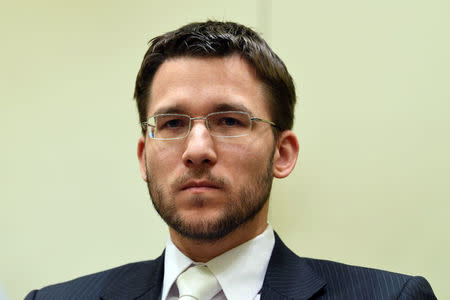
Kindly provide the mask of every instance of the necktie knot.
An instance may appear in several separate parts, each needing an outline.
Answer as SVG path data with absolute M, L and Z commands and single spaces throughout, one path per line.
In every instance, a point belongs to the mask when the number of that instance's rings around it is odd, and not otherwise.
M 179 300 L 209 300 L 218 293 L 221 289 L 220 285 L 215 277 L 207 267 L 203 265 L 196 265 L 187 269 L 187 270 L 180 274 L 176 282 L 179 292 Z

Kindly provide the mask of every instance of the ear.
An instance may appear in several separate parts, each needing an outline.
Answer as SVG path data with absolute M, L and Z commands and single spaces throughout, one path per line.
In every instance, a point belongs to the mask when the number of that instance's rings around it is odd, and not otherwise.
M 140 166 L 140 169 L 141 175 L 144 181 L 147 181 L 146 164 L 145 144 L 145 136 L 141 136 L 138 141 L 137 150 L 137 154 Z
M 282 178 L 287 177 L 291 173 L 295 166 L 297 159 L 299 151 L 299 145 L 298 140 L 295 134 L 291 130 L 287 130 L 280 133 L 276 147 L 274 155 L 273 168 L 273 173 L 276 178 Z

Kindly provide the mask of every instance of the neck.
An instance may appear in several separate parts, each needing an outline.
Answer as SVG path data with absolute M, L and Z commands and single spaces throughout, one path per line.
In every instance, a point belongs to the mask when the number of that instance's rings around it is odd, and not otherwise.
M 208 240 L 196 240 L 185 237 L 169 227 L 169 231 L 171 239 L 175 246 L 184 254 L 195 262 L 201 262 L 205 263 L 227 251 L 236 247 L 252 239 L 262 233 L 267 228 L 268 200 L 259 213 L 253 218 L 247 222 L 241 225 L 233 231 L 229 233 L 221 239 L 212 241 Z

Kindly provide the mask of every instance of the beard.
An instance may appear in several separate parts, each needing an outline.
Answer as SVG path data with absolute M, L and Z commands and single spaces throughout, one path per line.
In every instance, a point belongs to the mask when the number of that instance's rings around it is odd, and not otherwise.
M 219 216 L 212 218 L 202 216 L 193 221 L 185 218 L 178 212 L 175 203 L 174 197 L 165 193 L 163 187 L 157 184 L 147 166 L 146 170 L 147 176 L 147 183 L 150 195 L 153 205 L 165 223 L 184 237 L 194 240 L 211 241 L 219 240 L 236 229 L 254 218 L 261 210 L 269 198 L 271 190 L 273 177 L 273 152 L 263 168 L 262 167 L 256 175 L 250 176 L 251 181 L 242 185 L 238 191 L 234 193 L 225 190 L 226 197 L 224 206 L 221 211 Z M 214 184 L 223 188 L 230 187 L 226 180 L 212 175 L 207 167 L 190 171 L 175 181 L 173 186 L 181 186 L 189 180 L 194 179 L 205 179 Z M 208 197 L 201 195 L 196 195 L 189 200 L 200 208 L 208 203 Z

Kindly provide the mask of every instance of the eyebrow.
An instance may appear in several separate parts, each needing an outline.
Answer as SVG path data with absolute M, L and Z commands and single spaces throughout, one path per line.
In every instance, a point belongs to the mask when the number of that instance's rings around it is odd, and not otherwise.
M 162 107 L 156 110 L 153 115 L 164 114 L 185 114 L 186 112 L 186 110 L 183 105 L 174 105 L 170 106 Z
M 221 103 L 223 104 L 219 104 L 215 107 L 215 111 L 217 112 L 224 111 L 241 111 L 249 113 L 251 116 L 252 114 L 252 112 L 245 106 L 241 104 L 235 104 L 225 103 Z
M 241 111 L 249 113 L 251 115 L 253 115 L 251 111 L 245 106 L 241 104 L 229 103 L 221 103 L 217 105 L 216 105 L 211 112 L 232 111 Z M 153 115 L 164 114 L 188 114 L 188 110 L 185 105 L 183 105 L 175 104 L 170 106 L 162 107 L 156 110 Z

